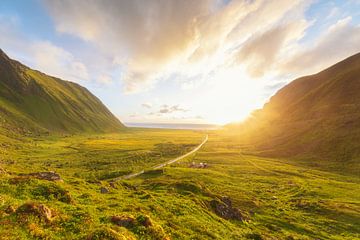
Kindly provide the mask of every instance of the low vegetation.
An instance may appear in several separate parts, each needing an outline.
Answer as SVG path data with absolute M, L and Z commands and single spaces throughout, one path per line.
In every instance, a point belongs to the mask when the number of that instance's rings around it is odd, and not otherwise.
M 360 238 L 360 195 L 358 175 L 341 171 L 341 163 L 336 171 L 326 167 L 324 162 L 295 161 L 286 159 L 275 159 L 259 157 L 243 152 L 242 147 L 228 135 L 221 132 L 209 132 L 209 141 L 196 153 L 163 169 L 151 171 L 151 167 L 189 151 L 202 141 L 205 132 L 169 130 L 129 129 L 120 134 L 97 135 L 51 136 L 8 141 L 6 148 L 1 148 L 6 154 L 1 155 L 0 190 L 0 236 L 6 239 L 355 239 Z M 62 178 L 54 181 L 38 178 L 30 172 L 56 171 Z M 144 174 L 132 179 L 111 182 L 112 178 L 145 169 Z M 208 167 L 202 168 L 191 167 L 195 164 L 206 163 Z

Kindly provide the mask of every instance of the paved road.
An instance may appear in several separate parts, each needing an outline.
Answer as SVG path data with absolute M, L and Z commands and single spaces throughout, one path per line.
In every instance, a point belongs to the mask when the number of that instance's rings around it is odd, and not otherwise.
M 191 151 L 185 154 L 174 159 L 169 160 L 166 162 L 155 166 L 150 169 L 153 170 L 159 169 L 176 162 L 187 157 L 192 154 L 198 151 L 208 140 L 208 135 L 206 135 L 206 136 L 202 143 L 195 148 Z M 118 180 L 130 179 L 138 176 L 144 173 L 145 171 L 146 170 L 141 170 L 141 171 L 127 175 L 116 178 L 111 180 L 113 182 L 120 181 Z

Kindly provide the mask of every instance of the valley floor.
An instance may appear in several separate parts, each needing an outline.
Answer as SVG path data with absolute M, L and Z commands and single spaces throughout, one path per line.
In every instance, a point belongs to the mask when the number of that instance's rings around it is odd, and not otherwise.
M 0 147 L 0 239 L 360 239 L 360 176 L 340 171 L 341 166 L 335 171 L 304 161 L 265 158 L 244 154 L 240 145 L 231 137 L 216 131 L 165 130 L 145 129 L 129 129 L 122 133 L 109 135 L 51 136 L 33 139 L 29 138 L 7 139 Z M 201 142 L 207 133 L 210 139 L 199 151 L 161 170 L 146 170 L 153 166 L 189 152 Z M 60 174 L 63 181 L 47 181 L 28 176 L 19 176 L 20 173 L 44 172 L 53 171 Z M 112 179 L 144 169 L 146 173 L 133 179 L 112 182 Z

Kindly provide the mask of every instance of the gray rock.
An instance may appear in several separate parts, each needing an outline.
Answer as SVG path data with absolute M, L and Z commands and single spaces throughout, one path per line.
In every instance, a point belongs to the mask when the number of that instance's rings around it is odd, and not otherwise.
M 135 218 L 134 218 L 131 216 L 112 216 L 110 220 L 111 220 L 111 222 L 119 226 L 126 227 L 130 227 L 134 225 L 135 223 Z
M 232 207 L 232 202 L 230 198 L 225 196 L 221 198 L 221 201 L 215 199 L 210 201 L 210 205 L 214 212 L 219 216 L 225 219 L 231 219 L 238 220 L 243 221 L 241 220 L 246 220 L 246 217 L 241 213 L 239 209 Z
M 105 187 L 101 187 L 100 190 L 101 193 L 104 194 L 109 193 L 109 189 Z
M 19 176 L 23 176 L 32 177 L 43 180 L 54 181 L 63 181 L 60 176 L 60 175 L 52 171 L 48 171 L 50 172 L 40 172 L 25 174 L 19 174 Z

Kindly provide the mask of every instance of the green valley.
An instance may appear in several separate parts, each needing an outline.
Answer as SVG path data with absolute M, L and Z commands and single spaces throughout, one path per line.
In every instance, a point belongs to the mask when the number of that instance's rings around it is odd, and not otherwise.
M 205 132 L 200 132 L 177 130 L 160 130 L 132 129 L 121 134 L 56 137 L 47 137 L 28 140 L 25 144 L 13 144 L 12 149 L 2 161 L 2 167 L 6 172 L 2 173 L 0 179 L 1 190 L 0 209 L 0 235 L 5 239 L 191 239 L 356 239 L 360 237 L 359 225 L 360 213 L 360 194 L 358 186 L 360 181 L 357 175 L 342 173 L 326 169 L 326 162 L 321 162 L 315 167 L 312 162 L 300 162 L 287 159 L 264 158 L 245 154 L 232 136 L 213 131 L 209 132 L 209 141 L 196 153 L 161 170 L 147 172 L 136 178 L 112 183 L 110 179 L 157 164 L 189 150 L 201 142 Z M 63 180 L 55 182 L 19 174 L 28 172 L 36 172 L 57 171 Z M 240 216 L 224 215 L 216 210 L 218 206 L 226 207 L 230 199 L 232 211 L 238 212 Z M 41 203 L 51 211 L 50 219 L 35 210 Z M 192 167 L 193 163 L 207 163 L 207 168 Z M 106 188 L 106 193 L 101 193 L 102 188 Z M 144 224 L 145 220 L 152 223 Z
M 0 64 L 0 239 L 157 239 L 161 240 L 174 239 L 288 239 L 360 239 L 360 212 L 359 111 L 360 101 L 358 93 L 359 83 L 360 55 L 355 55 L 326 70 L 314 75 L 298 79 L 281 89 L 264 107 L 242 124 L 231 124 L 216 130 L 198 130 L 127 128 L 90 92 L 77 84 L 51 77 L 22 65 L 1 53 Z M 184 155 L 186 157 L 163 167 L 160 165 Z M 169 111 L 187 111 L 174 105 Z M 142 173 L 127 179 L 125 177 L 138 172 Z

